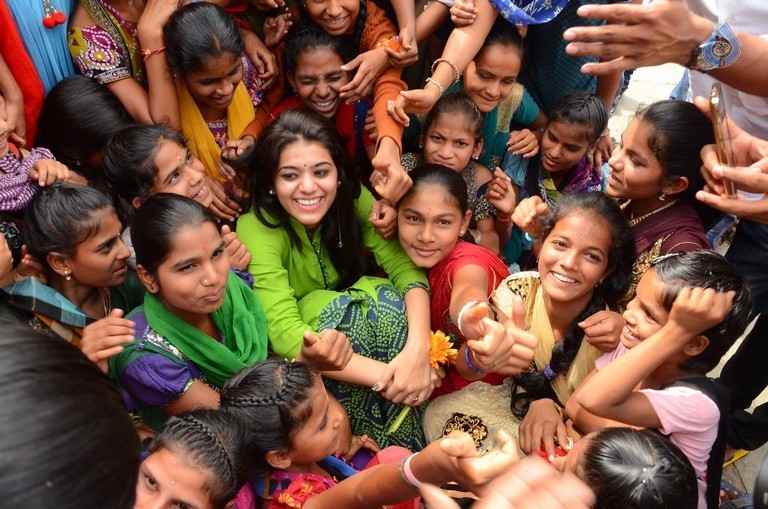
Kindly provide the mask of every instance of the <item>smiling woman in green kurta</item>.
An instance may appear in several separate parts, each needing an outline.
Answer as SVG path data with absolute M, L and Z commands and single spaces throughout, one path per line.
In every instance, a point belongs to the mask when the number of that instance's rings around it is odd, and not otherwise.
M 253 209 L 238 220 L 238 235 L 253 256 L 248 270 L 254 275 L 254 289 L 266 310 L 271 350 L 290 358 L 297 356 L 306 331 L 321 331 L 332 328 L 348 336 L 356 355 L 342 372 L 328 373 L 327 384 L 349 412 L 354 434 L 370 436 L 381 446 L 400 445 L 417 450 L 425 445 L 420 425 L 420 406 L 429 396 L 440 378 L 429 365 L 429 287 L 424 272 L 413 264 L 396 241 L 379 238 L 369 220 L 375 198 L 363 188 L 341 138 L 330 121 L 307 109 L 287 110 L 261 134 L 251 158 Z M 391 279 L 364 276 L 364 247 L 370 250 Z M 386 432 L 401 410 L 398 403 L 417 406 L 397 432 L 389 436 Z

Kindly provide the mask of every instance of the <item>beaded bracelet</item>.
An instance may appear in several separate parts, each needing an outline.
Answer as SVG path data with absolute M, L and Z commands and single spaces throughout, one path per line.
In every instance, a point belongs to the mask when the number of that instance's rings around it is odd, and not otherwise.
M 142 49 L 140 53 L 144 61 L 145 61 L 152 56 L 152 55 L 161 53 L 165 51 L 166 50 L 166 46 L 162 46 L 162 47 L 155 49 Z
M 447 59 L 442 57 L 435 60 L 432 65 L 430 74 L 434 74 L 434 72 L 439 63 L 443 62 L 447 64 L 452 67 L 454 78 L 452 85 L 458 83 L 460 79 L 461 75 L 457 67 L 454 63 Z
M 465 347 L 465 355 L 464 353 L 465 362 L 469 368 L 471 370 L 475 373 L 481 375 L 486 375 L 487 373 L 479 369 L 473 365 L 470 359 L 470 349 L 467 345 L 467 347 Z

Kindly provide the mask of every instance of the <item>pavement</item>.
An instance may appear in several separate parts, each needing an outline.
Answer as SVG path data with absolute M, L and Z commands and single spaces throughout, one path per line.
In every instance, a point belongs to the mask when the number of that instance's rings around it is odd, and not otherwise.
M 675 64 L 666 64 L 661 66 L 643 68 L 636 70 L 631 79 L 629 87 L 620 100 L 609 123 L 612 136 L 617 140 L 637 110 L 656 101 L 667 99 L 682 75 L 683 67 Z M 752 492 L 758 470 L 763 460 L 768 454 L 768 444 L 767 444 L 723 470 L 723 479 L 729 482 L 739 489 L 745 491 Z M 726 360 L 730 357 L 741 342 L 740 339 L 724 357 L 721 363 L 709 376 L 717 376 Z M 756 405 L 768 401 L 768 388 L 755 401 Z

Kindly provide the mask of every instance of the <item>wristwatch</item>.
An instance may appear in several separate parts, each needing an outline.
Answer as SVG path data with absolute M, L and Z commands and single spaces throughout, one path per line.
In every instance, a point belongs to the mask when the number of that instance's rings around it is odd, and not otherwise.
M 720 25 L 713 27 L 713 31 L 709 38 L 697 47 L 693 49 L 690 61 L 687 66 L 690 69 L 705 72 L 715 69 L 727 67 L 735 62 L 740 55 L 740 43 L 738 38 L 726 21 Z

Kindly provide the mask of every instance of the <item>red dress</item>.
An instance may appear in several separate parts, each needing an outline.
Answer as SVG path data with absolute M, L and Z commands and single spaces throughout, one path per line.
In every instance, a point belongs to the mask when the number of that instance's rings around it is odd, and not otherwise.
M 450 302 L 455 274 L 463 267 L 469 265 L 476 265 L 482 267 L 486 272 L 488 276 L 487 296 L 489 297 L 494 290 L 509 274 L 508 268 L 500 258 L 484 247 L 467 242 L 459 242 L 449 254 L 429 271 L 429 280 L 431 295 L 431 327 L 433 331 L 440 330 L 454 339 L 457 348 L 466 340 L 451 319 L 450 314 Z M 431 399 L 456 391 L 472 382 L 465 380 L 452 365 L 447 370 L 441 386 L 432 393 Z M 501 383 L 506 376 L 496 374 L 489 374 L 480 380 L 496 386 Z

